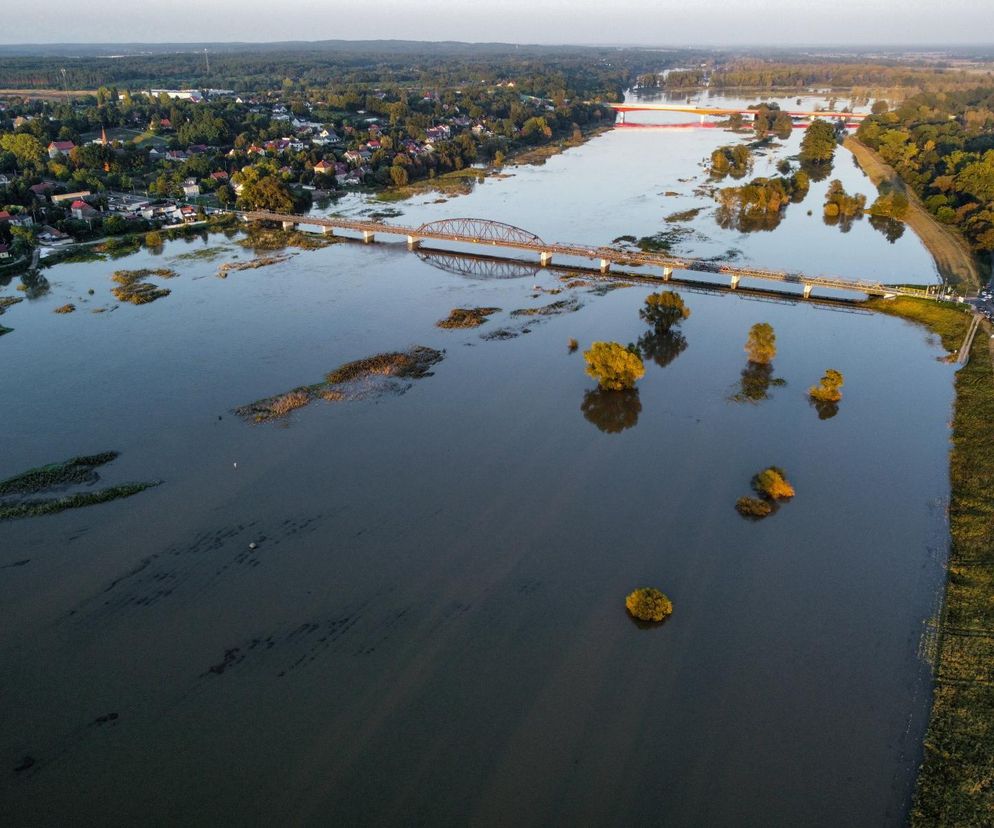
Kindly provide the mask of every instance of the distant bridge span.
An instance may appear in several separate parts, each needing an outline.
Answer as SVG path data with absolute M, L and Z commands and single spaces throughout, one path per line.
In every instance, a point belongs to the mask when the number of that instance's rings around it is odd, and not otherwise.
M 280 222 L 287 231 L 301 225 L 318 227 L 329 236 L 336 230 L 359 232 L 365 242 L 374 242 L 376 234 L 406 237 L 409 249 L 417 250 L 423 240 L 429 239 L 473 245 L 538 252 L 540 266 L 551 264 L 554 255 L 598 261 L 601 272 L 607 272 L 612 264 L 662 268 L 662 281 L 668 281 L 674 270 L 703 272 L 728 276 L 732 290 L 745 278 L 802 285 L 804 298 L 808 298 L 815 287 L 851 291 L 872 296 L 894 297 L 900 295 L 924 298 L 940 298 L 925 289 L 889 286 L 877 281 L 808 275 L 803 273 L 758 268 L 648 252 L 620 250 L 614 247 L 544 242 L 538 236 L 508 224 L 481 219 L 446 219 L 409 227 L 368 220 L 274 213 L 265 211 L 237 212 L 244 221 L 261 221 Z M 509 263 L 522 261 L 507 256 Z
M 754 116 L 760 113 L 759 109 L 746 107 L 736 108 L 699 106 L 694 104 L 657 104 L 632 102 L 628 103 L 608 104 L 612 109 L 621 113 L 643 111 L 690 113 L 703 116 L 729 116 L 735 114 L 750 115 Z M 816 117 L 830 119 L 843 119 L 848 122 L 861 120 L 868 117 L 868 113 L 817 111 L 787 110 L 779 110 L 794 118 L 808 119 Z

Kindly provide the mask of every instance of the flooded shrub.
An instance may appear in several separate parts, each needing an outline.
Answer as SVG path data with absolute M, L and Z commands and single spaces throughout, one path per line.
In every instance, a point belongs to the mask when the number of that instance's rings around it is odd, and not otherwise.
M 574 338 L 570 338 L 568 341 L 568 349 L 569 353 L 574 353 L 578 348 L 578 341 Z
M 811 399 L 819 402 L 836 403 L 841 400 L 842 396 L 840 389 L 844 382 L 843 375 L 839 371 L 832 369 L 827 369 L 817 386 L 813 386 L 808 390 L 808 394 Z
M 163 238 L 160 232 L 154 231 L 149 231 L 145 236 L 145 246 L 149 248 L 161 248 L 163 245 Z
M 634 388 L 635 384 L 645 373 L 644 364 L 640 356 L 616 342 L 594 342 L 589 350 L 583 353 L 587 364 L 586 373 L 597 381 L 602 389 L 619 391 Z
M 777 352 L 775 331 L 769 323 L 756 323 L 750 329 L 745 348 L 751 363 L 766 364 L 772 362 Z
M 651 293 L 646 299 L 643 307 L 639 312 L 640 317 L 659 331 L 663 331 L 690 317 L 691 311 L 686 306 L 681 296 L 673 291 L 662 291 L 655 293 Z
M 735 507 L 739 514 L 745 517 L 756 519 L 760 519 L 769 516 L 775 510 L 775 504 L 770 501 L 764 499 L 747 496 L 743 496 L 738 499 Z
M 641 621 L 660 622 L 672 614 L 673 608 L 672 603 L 668 597 L 657 589 L 653 588 L 640 588 L 635 590 L 626 597 L 625 604 L 628 611 L 632 616 Z
M 793 486 L 787 481 L 785 471 L 779 467 L 771 466 L 758 473 L 753 479 L 752 484 L 756 492 L 772 500 L 791 498 L 796 494 Z
M 70 302 L 55 309 L 54 312 L 58 314 L 66 314 L 74 312 L 76 309 L 75 305 Z

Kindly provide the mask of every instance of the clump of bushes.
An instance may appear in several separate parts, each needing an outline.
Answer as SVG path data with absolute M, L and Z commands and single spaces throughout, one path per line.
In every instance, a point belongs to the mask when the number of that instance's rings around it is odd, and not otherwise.
M 753 477 L 752 484 L 757 493 L 774 501 L 793 497 L 795 493 L 793 486 L 787 481 L 786 474 L 782 468 L 770 466 Z
M 760 519 L 769 516 L 775 510 L 775 504 L 767 500 L 749 496 L 743 496 L 738 499 L 736 503 L 736 509 L 742 516 L 755 519 Z
M 144 242 L 146 247 L 154 249 L 161 248 L 163 245 L 163 236 L 157 231 L 149 231 L 145 236 Z
M 778 501 L 791 498 L 796 494 L 792 485 L 786 480 L 786 474 L 783 469 L 775 466 L 770 466 L 755 475 L 752 480 L 752 487 L 756 493 L 756 497 L 748 496 L 740 497 L 736 502 L 735 508 L 742 516 L 750 519 L 757 520 L 767 517 L 775 512 L 778 507 Z
M 848 229 L 848 225 L 853 219 L 862 217 L 866 203 L 866 196 L 861 194 L 851 195 L 846 192 L 841 181 L 836 179 L 831 182 L 827 192 L 824 207 L 824 215 L 826 222 L 833 223 L 841 221 L 844 230 Z
M 635 590 L 626 597 L 625 604 L 628 611 L 633 617 L 641 621 L 652 622 L 660 622 L 672 614 L 673 608 L 672 603 L 668 597 L 657 589 L 653 588 L 640 588 Z
M 584 358 L 587 364 L 586 374 L 597 380 L 601 389 L 619 391 L 634 388 L 636 381 L 644 376 L 645 370 L 643 360 L 638 354 L 616 342 L 594 342 L 589 350 L 584 352 Z
M 55 309 L 54 312 L 58 314 L 66 314 L 74 312 L 76 309 L 75 305 L 70 302 Z
M 841 400 L 842 394 L 839 389 L 844 383 L 843 375 L 838 371 L 834 369 L 827 369 L 817 386 L 813 386 L 809 388 L 808 395 L 812 400 L 820 402 L 836 403 Z

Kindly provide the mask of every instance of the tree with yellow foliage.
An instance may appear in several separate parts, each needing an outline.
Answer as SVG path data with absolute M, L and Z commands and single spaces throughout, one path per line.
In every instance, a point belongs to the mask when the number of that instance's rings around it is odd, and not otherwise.
M 632 616 L 641 621 L 647 621 L 660 622 L 672 614 L 673 608 L 672 603 L 668 597 L 657 589 L 653 588 L 640 588 L 627 595 L 625 603 L 627 610 Z
M 615 342 L 594 342 L 589 350 L 583 353 L 587 365 L 586 374 L 597 380 L 601 389 L 619 391 L 634 388 L 636 381 L 645 375 L 644 362 L 638 354 Z

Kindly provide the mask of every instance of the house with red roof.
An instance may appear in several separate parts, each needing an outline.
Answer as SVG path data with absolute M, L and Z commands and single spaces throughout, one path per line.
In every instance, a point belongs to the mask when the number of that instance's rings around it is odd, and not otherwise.
M 61 156 L 66 155 L 75 148 L 75 144 L 71 141 L 51 141 L 47 148 L 50 159 L 55 159 Z

